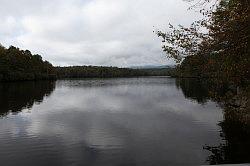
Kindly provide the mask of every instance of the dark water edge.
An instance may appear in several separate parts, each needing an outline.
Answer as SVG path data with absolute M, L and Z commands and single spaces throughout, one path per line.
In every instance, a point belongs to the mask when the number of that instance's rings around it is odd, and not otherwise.
M 58 165 L 191 165 L 233 163 L 249 163 L 250 136 L 249 119 L 249 88 L 238 88 L 208 84 L 195 79 L 178 79 L 159 77 L 147 77 L 142 78 L 93 79 L 46 81 L 11 83 L 0 83 L 0 161 L 6 165 Z
M 40 103 L 43 101 L 44 97 L 48 96 L 52 93 L 55 88 L 55 81 L 26 81 L 22 82 L 18 82 L 0 83 L 0 107 L 1 105 L 0 112 L 0 116 L 2 116 L 6 115 L 10 112 L 14 113 L 14 114 L 19 112 L 23 110 L 24 108 L 28 108 L 28 109 L 32 107 L 34 103 Z
M 221 127 L 220 135 L 226 142 L 221 144 L 217 146 L 212 146 L 208 145 L 204 146 L 204 149 L 208 150 L 213 154 L 209 156 L 208 161 L 212 164 L 225 164 L 250 163 L 250 97 L 250 84 L 246 82 L 239 84 L 240 83 L 228 82 L 224 82 L 219 79 L 192 79 L 182 78 L 177 80 L 177 86 L 182 86 L 183 93 L 187 98 L 191 98 L 195 100 L 199 103 L 206 103 L 208 100 L 216 102 L 223 110 L 224 119 L 217 124 Z

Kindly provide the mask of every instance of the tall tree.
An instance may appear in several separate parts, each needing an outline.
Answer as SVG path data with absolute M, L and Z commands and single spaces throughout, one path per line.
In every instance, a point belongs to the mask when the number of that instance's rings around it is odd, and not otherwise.
M 205 17 L 201 20 L 195 21 L 191 26 L 187 28 L 180 25 L 176 28 L 170 24 L 170 31 L 166 33 L 161 31 L 156 31 L 157 35 L 163 39 L 163 50 L 167 53 L 167 57 L 175 59 L 177 63 L 181 63 L 181 68 L 187 70 L 188 74 L 193 74 L 201 76 L 224 76 L 228 78 L 237 77 L 238 80 L 249 78 L 250 74 L 250 66 L 249 45 L 248 45 L 250 30 L 249 26 L 250 14 L 249 8 L 250 4 L 250 0 L 223 0 L 219 1 L 216 1 L 215 7 L 208 10 L 202 9 L 200 11 Z

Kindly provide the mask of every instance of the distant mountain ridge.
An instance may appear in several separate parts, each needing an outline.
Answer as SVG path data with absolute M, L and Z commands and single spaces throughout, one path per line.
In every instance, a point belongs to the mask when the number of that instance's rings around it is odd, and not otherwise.
M 175 66 L 173 65 L 145 65 L 141 66 L 132 66 L 127 68 L 136 69 L 158 69 L 171 68 L 175 68 Z

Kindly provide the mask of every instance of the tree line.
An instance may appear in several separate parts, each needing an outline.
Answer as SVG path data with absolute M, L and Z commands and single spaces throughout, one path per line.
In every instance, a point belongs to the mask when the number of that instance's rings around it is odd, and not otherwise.
M 126 68 L 111 67 L 97 66 L 71 66 L 67 67 L 56 67 L 56 70 L 58 78 L 94 78 L 98 77 L 101 78 L 120 77 L 129 77 L 142 76 L 146 76 L 147 74 L 147 73 L 141 70 L 137 70 Z
M 96 77 L 100 78 L 119 77 L 126 77 L 149 76 L 156 76 L 154 75 L 162 76 L 171 75 L 171 69 L 165 68 L 167 69 L 142 69 L 120 68 L 116 67 L 94 66 L 79 66 L 59 67 L 55 67 L 49 62 L 42 59 L 42 56 L 35 54 L 34 55 L 28 50 L 22 50 L 16 47 L 12 46 L 6 48 L 0 45 L 0 81 L 13 81 L 36 80 L 48 80 L 68 78 L 92 78 Z
M 149 69 L 139 69 L 123 68 L 113 67 L 95 66 L 71 66 L 67 67 L 56 67 L 57 75 L 58 78 L 97 78 L 95 77 L 103 78 L 122 77 L 128 77 L 147 76 L 170 76 L 173 69 L 169 68 L 159 69 L 155 68 Z

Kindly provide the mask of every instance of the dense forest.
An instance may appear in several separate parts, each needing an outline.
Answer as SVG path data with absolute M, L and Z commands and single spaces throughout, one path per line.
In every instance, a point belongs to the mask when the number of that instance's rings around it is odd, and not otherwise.
M 242 82 L 249 81 L 250 75 L 250 49 L 249 45 L 250 29 L 249 27 L 250 23 L 250 13 L 249 9 L 250 5 L 250 0 L 230 0 L 210 1 L 204 0 L 192 7 L 200 10 L 204 17 L 202 20 L 195 21 L 190 27 L 185 27 L 180 25 L 176 27 L 170 24 L 170 29 L 167 33 L 160 31 L 156 31 L 157 35 L 163 39 L 163 49 L 167 54 L 168 57 L 176 60 L 179 64 L 175 74 L 181 77 L 196 77 L 219 78 L 225 81 Z M 211 7 L 206 11 L 206 5 Z
M 56 73 L 54 68 L 51 63 L 47 62 L 49 61 L 44 61 L 41 56 L 37 54 L 33 55 L 31 53 L 29 50 L 21 50 L 17 47 L 11 46 L 7 49 L 4 47 L 0 45 L 0 81 L 10 81 L 31 80 L 38 80 L 51 79 L 55 79 L 56 77 Z
M 55 67 L 50 63 L 48 61 L 44 61 L 41 56 L 36 54 L 34 55 L 28 50 L 21 50 L 17 47 L 11 46 L 8 49 L 0 45 L 0 81 L 13 81 L 36 80 L 45 80 L 69 78 L 92 78 L 96 77 L 100 78 L 121 77 L 126 77 L 149 76 L 165 76 L 170 75 L 173 69 L 171 68 L 153 69 L 141 69 L 121 68 L 115 67 L 93 66 L 81 66 L 59 67 Z

